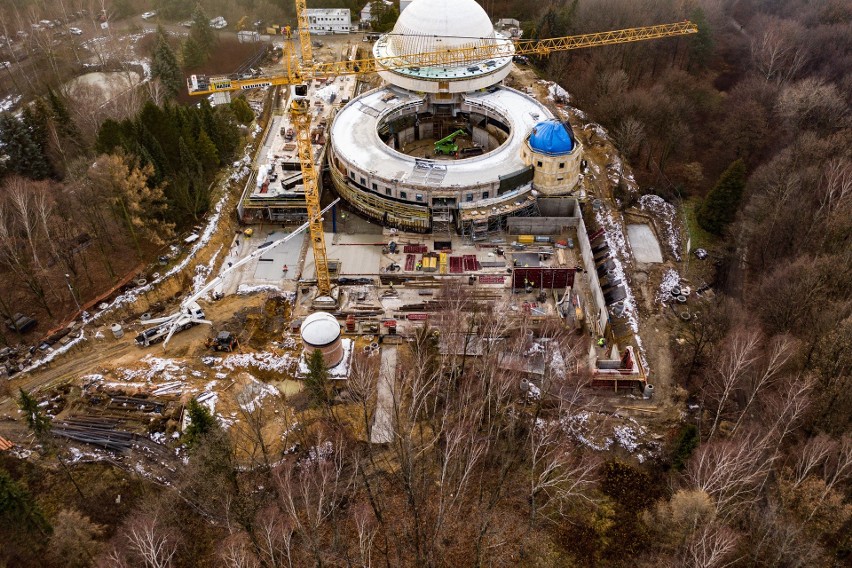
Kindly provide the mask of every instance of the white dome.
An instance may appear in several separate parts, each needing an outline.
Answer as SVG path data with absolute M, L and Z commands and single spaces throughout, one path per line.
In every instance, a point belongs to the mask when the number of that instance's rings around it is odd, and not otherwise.
M 404 55 L 470 46 L 482 43 L 492 43 L 495 38 L 494 28 L 484 9 L 474 0 L 414 0 L 400 15 L 390 35 L 389 48 L 389 55 Z
M 322 312 L 317 312 L 307 317 L 301 325 L 300 331 L 302 339 L 305 343 L 315 347 L 321 347 L 330 344 L 339 338 L 341 333 L 340 326 L 335 317 L 328 313 Z

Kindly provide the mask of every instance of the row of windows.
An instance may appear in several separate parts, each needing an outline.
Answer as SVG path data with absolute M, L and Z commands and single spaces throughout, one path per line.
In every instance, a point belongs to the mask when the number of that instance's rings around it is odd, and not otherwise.
M 425 196 L 421 193 L 413 193 L 414 202 L 425 203 Z M 408 191 L 399 191 L 399 199 L 406 200 L 410 200 Z M 465 194 L 465 202 L 474 202 L 475 195 L 473 192 Z M 393 197 L 393 189 L 390 187 L 383 187 L 385 196 Z M 376 182 L 372 182 L 370 185 L 371 189 L 379 194 L 380 188 Z M 481 200 L 489 199 L 490 195 L 490 191 L 483 191 L 481 195 Z M 362 176 L 360 176 L 360 185 L 365 188 L 367 187 L 367 180 Z M 350 171 L 349 176 L 353 181 L 357 181 L 355 172 Z
M 564 169 L 565 165 L 565 163 L 564 162 L 560 162 L 558 165 L 559 170 L 560 169 Z M 543 162 L 541 161 L 537 161 L 537 167 L 541 168 L 542 166 L 543 168 Z

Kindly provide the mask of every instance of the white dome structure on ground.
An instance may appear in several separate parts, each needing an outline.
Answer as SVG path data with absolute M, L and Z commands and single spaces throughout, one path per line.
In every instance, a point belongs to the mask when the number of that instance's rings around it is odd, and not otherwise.
M 419 232 L 457 232 L 477 238 L 489 231 L 505 228 L 507 217 L 537 213 L 536 169 L 545 165 L 559 169 L 560 160 L 532 160 L 528 139 L 535 126 L 554 118 L 548 107 L 528 95 L 500 84 L 513 68 L 514 43 L 495 31 L 485 11 L 473 0 L 414 0 L 400 16 L 392 32 L 382 36 L 372 49 L 380 65 L 383 58 L 395 58 L 379 73 L 388 85 L 359 95 L 337 113 L 330 129 L 329 164 L 330 176 L 340 196 L 359 212 L 388 226 Z M 562 174 L 537 178 L 547 187 L 547 195 L 568 194 L 579 181 L 573 163 L 581 154 L 580 145 L 574 142 Z M 468 59 L 463 63 L 440 63 L 420 54 L 452 49 L 484 49 L 484 59 Z M 389 66 L 402 59 L 402 67 Z
M 415 91 L 433 93 L 457 93 L 470 91 L 491 86 L 502 80 L 510 72 L 514 47 L 509 39 L 496 32 L 484 9 L 473 0 L 415 0 L 400 16 L 392 31 L 378 39 L 372 52 L 381 65 L 382 58 L 402 57 L 406 58 L 412 55 L 480 47 L 495 48 L 494 55 L 475 62 L 434 65 L 427 64 L 413 57 L 410 66 L 387 68 L 379 73 L 383 79 L 394 85 Z
M 338 365 L 344 357 L 344 349 L 342 343 L 340 325 L 334 316 L 325 312 L 316 312 L 305 318 L 300 327 L 300 333 L 304 346 L 305 357 L 308 357 L 313 351 L 318 349 L 322 352 L 324 361 L 328 368 Z

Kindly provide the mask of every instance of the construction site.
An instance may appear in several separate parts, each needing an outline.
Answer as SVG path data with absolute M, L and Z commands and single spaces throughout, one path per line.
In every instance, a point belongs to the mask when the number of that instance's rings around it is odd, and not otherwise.
M 653 414 L 670 383 L 660 342 L 646 339 L 643 318 L 661 309 L 676 309 L 687 320 L 688 302 L 701 301 L 672 270 L 683 253 L 674 212 L 647 200 L 635 209 L 619 211 L 612 192 L 620 183 L 635 191 L 635 182 L 603 129 L 570 105 L 570 94 L 556 84 L 540 80 L 522 58 L 556 51 L 695 33 L 690 22 L 520 44 L 501 34 L 476 2 L 415 0 L 403 11 L 393 31 L 371 45 L 339 43 L 339 49 L 313 54 L 307 25 L 290 35 L 279 75 L 241 80 L 194 76 L 187 82 L 192 95 L 213 95 L 246 89 L 271 101 L 251 148 L 220 185 L 221 198 L 213 213 L 166 259 L 69 328 L 68 338 L 15 377 L 16 386 L 40 392 L 57 424 L 55 435 L 86 445 L 81 455 L 139 449 L 152 476 L 167 479 L 170 466 L 163 445 L 178 439 L 187 422 L 186 405 L 193 397 L 228 426 L 247 421 L 246 415 L 264 406 L 269 436 L 283 449 L 296 415 L 308 407 L 303 385 L 309 354 L 321 350 L 339 404 L 349 401 L 347 382 L 357 358 L 378 358 L 372 430 L 363 436 L 376 444 L 392 441 L 394 427 L 390 407 L 397 391 L 398 364 L 408 343 L 424 329 L 436 332 L 443 357 L 478 357 L 487 346 L 524 335 L 524 350 L 506 354 L 506 364 L 519 372 L 518 397 L 531 396 L 553 370 L 582 375 L 590 396 L 605 398 L 611 411 L 600 418 L 614 429 L 634 419 L 616 413 L 620 407 Z M 20 435 L 21 423 L 9 398 L 2 405 L 4 433 Z M 564 336 L 572 338 L 572 361 L 547 348 L 549 341 Z M 480 318 L 497 313 L 504 324 L 498 335 L 487 332 Z

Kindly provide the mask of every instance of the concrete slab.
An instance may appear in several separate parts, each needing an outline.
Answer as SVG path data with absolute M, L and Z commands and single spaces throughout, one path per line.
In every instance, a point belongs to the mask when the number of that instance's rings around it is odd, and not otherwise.
M 300 235 L 283 244 L 277 246 L 259 257 L 254 273 L 254 279 L 265 281 L 277 281 L 286 278 L 294 278 L 298 270 L 298 263 L 305 235 Z M 280 231 L 275 231 L 268 236 L 264 242 L 274 240 L 285 237 L 287 233 Z M 286 264 L 288 271 L 284 273 L 283 268 Z
M 649 225 L 645 224 L 631 224 L 627 226 L 628 236 L 635 260 L 642 263 L 663 263 L 663 257 L 659 243 L 653 231 Z
M 332 260 L 339 260 L 341 264 L 341 275 L 352 276 L 380 274 L 383 257 L 381 243 L 387 242 L 381 235 L 371 234 L 335 234 L 326 233 L 326 239 L 327 259 Z M 303 279 L 315 279 L 315 266 L 312 248 L 309 247 L 305 260 L 303 271 Z M 385 265 L 389 262 L 386 258 Z
M 394 388 L 395 384 L 397 363 L 397 347 L 393 345 L 384 345 L 381 351 L 381 363 L 377 385 L 377 399 L 375 415 L 370 437 L 370 443 L 388 443 L 392 441 L 394 432 L 393 417 Z

